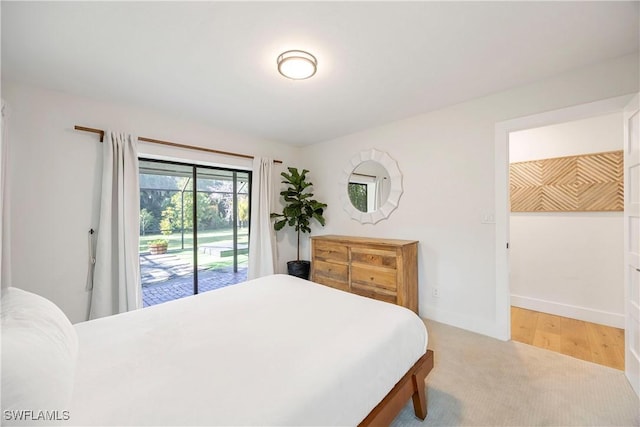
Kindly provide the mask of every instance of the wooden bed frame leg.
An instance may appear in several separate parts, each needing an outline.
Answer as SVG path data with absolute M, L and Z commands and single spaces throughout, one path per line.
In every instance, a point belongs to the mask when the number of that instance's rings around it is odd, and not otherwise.
M 420 368 L 412 372 L 412 381 L 413 391 L 412 398 L 415 416 L 423 420 L 427 417 L 427 408 L 428 406 L 425 381 L 427 376 L 434 366 L 434 356 L 432 350 L 427 350 L 424 359 L 425 357 L 424 363 L 421 364 Z
M 415 375 L 413 375 L 412 378 L 413 383 L 415 392 L 413 393 L 412 398 L 414 410 L 415 415 L 419 418 L 423 420 L 427 417 L 427 405 L 426 388 L 424 380 L 419 378 Z

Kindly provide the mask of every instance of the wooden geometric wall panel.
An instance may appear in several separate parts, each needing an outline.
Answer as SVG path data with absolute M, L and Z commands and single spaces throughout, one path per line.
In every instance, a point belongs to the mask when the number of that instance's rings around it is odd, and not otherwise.
M 575 184 L 561 184 L 557 185 L 549 184 L 542 186 L 542 199 L 539 211 L 553 212 L 564 211 L 575 211 L 578 204 L 578 195 L 577 186 Z
M 510 191 L 510 195 L 512 210 L 513 212 L 516 206 L 517 211 L 526 212 L 541 211 L 542 195 L 542 186 L 537 186 L 535 187 L 511 187 Z
M 539 162 L 523 162 L 519 163 L 514 163 L 510 165 L 510 187 L 527 188 L 540 186 L 542 183 L 542 174 Z
M 542 185 L 552 185 L 550 186 L 575 184 L 577 176 L 577 159 L 572 157 L 565 157 L 561 158 L 548 159 L 540 161 L 542 174 Z
M 510 164 L 510 203 L 512 212 L 550 212 L 573 211 L 622 211 L 624 203 L 623 172 L 623 151 L 608 152 L 514 163 Z
M 578 211 L 600 211 L 604 210 L 615 211 L 622 211 L 624 208 L 623 197 L 623 186 L 619 183 L 610 182 L 608 183 L 600 183 L 584 184 L 580 186 L 580 191 L 578 199 Z M 606 210 L 605 207 L 611 207 Z

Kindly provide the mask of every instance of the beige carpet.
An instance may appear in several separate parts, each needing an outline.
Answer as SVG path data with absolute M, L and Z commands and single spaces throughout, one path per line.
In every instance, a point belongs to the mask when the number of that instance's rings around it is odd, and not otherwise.
M 392 425 L 396 427 L 403 426 L 640 426 L 640 405 L 637 397 L 621 371 L 584 361 L 517 342 L 504 342 L 431 321 L 427 321 L 430 348 L 435 351 L 435 366 L 427 379 L 428 415 L 425 421 L 417 419 L 410 404 L 403 409 Z

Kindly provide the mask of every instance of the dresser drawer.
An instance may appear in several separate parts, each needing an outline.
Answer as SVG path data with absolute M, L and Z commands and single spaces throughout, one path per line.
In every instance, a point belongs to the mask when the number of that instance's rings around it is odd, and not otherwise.
M 355 247 L 351 247 L 351 262 L 388 268 L 395 269 L 397 268 L 397 255 L 395 251 L 393 251 L 382 249 L 374 249 Z
M 344 283 L 344 288 L 348 289 L 349 273 L 349 268 L 347 264 L 340 264 L 328 262 L 316 259 L 313 263 L 313 280 L 316 282 L 328 285 L 334 287 L 342 288 L 343 286 L 333 285 L 331 283 Z
M 314 241 L 313 246 L 313 258 L 318 260 L 333 261 L 343 262 L 347 263 L 349 259 L 348 250 L 348 246 L 331 242 L 318 241 Z
M 397 271 L 391 269 L 368 267 L 352 264 L 351 271 L 351 279 L 352 283 L 357 283 L 367 285 L 371 287 L 380 288 L 394 292 L 397 290 Z
M 351 292 L 358 295 L 363 296 L 390 303 L 397 304 L 397 297 L 396 292 L 388 291 L 382 288 L 373 287 L 357 283 L 352 283 Z

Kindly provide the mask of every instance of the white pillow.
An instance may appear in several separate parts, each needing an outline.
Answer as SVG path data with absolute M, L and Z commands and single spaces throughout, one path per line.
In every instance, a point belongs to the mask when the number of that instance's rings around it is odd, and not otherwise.
M 7 411 L 32 411 L 35 418 L 42 411 L 56 411 L 60 414 L 69 410 L 78 346 L 78 338 L 75 330 L 66 316 L 54 303 L 40 296 L 12 287 L 2 289 L 1 298 L 1 363 L 1 402 L 3 424 L 16 422 Z

